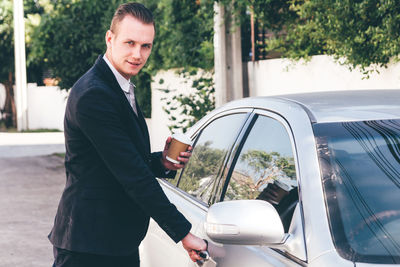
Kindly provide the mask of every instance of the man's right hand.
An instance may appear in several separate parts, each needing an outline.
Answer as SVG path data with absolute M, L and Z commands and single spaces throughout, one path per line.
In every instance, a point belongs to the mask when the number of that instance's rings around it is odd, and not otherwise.
M 201 251 L 205 251 L 207 249 L 207 245 L 205 241 L 202 239 L 190 233 L 188 233 L 181 241 L 183 246 L 187 251 L 192 261 L 195 262 L 203 259 L 197 254 Z

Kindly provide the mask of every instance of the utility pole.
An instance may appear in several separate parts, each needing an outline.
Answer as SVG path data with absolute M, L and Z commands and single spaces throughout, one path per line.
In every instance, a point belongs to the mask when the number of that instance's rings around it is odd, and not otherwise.
M 240 27 L 234 27 L 234 18 L 232 14 L 226 15 L 224 5 L 214 2 L 214 55 L 215 77 L 215 86 L 216 108 L 232 100 L 243 98 L 243 76 L 241 46 L 241 34 Z
M 15 88 L 16 86 L 15 94 L 15 98 L 17 114 L 17 127 L 18 131 L 24 130 L 28 129 L 27 98 L 27 88 L 26 65 L 25 40 L 25 26 L 23 4 L 23 0 L 14 0 L 13 3 L 14 31 L 15 64 Z

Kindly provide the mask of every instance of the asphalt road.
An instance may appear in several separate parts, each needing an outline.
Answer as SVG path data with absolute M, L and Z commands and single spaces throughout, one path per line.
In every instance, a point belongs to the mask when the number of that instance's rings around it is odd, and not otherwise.
M 65 173 L 63 163 L 63 158 L 55 155 L 25 157 L 12 157 L 10 158 L 0 157 L 0 267 L 19 267 L 36 266 L 40 267 L 51 266 L 53 258 L 51 245 L 47 238 L 47 236 L 51 229 L 59 199 L 65 183 Z

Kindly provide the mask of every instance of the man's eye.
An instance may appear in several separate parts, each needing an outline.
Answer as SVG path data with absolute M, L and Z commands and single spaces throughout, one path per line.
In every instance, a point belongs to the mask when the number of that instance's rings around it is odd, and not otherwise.
M 145 48 L 148 49 L 152 48 L 151 47 L 151 45 L 150 44 L 146 44 L 142 46 Z
M 135 43 L 132 41 L 128 41 L 127 44 L 132 45 Z

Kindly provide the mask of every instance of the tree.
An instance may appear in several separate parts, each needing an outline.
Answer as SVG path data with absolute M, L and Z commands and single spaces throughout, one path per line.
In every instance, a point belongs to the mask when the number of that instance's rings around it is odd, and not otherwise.
M 150 60 L 151 68 L 156 69 L 185 68 L 183 69 L 198 68 L 208 70 L 212 69 L 214 64 L 213 49 L 213 0 L 204 0 L 200 1 L 190 0 L 162 0 L 157 2 L 157 5 L 152 7 L 157 22 L 156 27 L 157 34 L 153 54 Z
M 270 152 L 270 153 L 260 150 L 249 150 L 240 156 L 240 161 L 247 163 L 253 173 L 260 176 L 257 180 L 256 189 L 257 189 L 267 182 L 274 180 L 281 176 L 291 178 L 295 177 L 295 168 L 294 161 L 293 157 L 283 157 L 277 152 Z
M 166 105 L 164 109 L 172 123 L 169 127 L 171 129 L 183 129 L 183 132 L 206 114 L 215 108 L 214 90 L 214 84 L 212 76 L 214 64 L 213 39 L 213 0 L 204 0 L 200 1 L 188 0 L 165 0 L 160 2 L 155 10 L 159 22 L 157 30 L 159 31 L 155 48 L 155 54 L 150 61 L 152 65 L 161 64 L 162 69 L 179 68 L 178 74 L 182 76 L 195 90 L 193 93 L 176 95 L 164 98 Z M 175 115 L 177 110 L 183 115 L 179 118 Z M 169 95 L 173 89 L 164 91 Z
M 0 2 L 0 83 L 4 84 L 6 91 L 6 98 L 4 110 L 0 110 L 0 114 L 3 114 L 5 125 L 7 128 L 16 126 L 16 110 L 14 100 L 13 84 L 14 82 L 14 49 L 13 12 L 13 4 L 12 0 L 4 0 Z M 29 56 L 31 45 L 31 39 L 33 30 L 37 25 L 40 20 L 40 14 L 44 12 L 43 6 L 38 4 L 35 0 L 25 0 L 24 3 L 25 25 L 26 52 Z M 34 61 L 28 63 L 28 82 L 40 82 L 41 74 L 41 66 Z
M 347 65 L 352 69 L 359 68 L 366 73 L 375 70 L 379 67 L 386 67 L 391 60 L 399 61 L 400 45 L 400 7 L 396 1 L 362 0 L 355 1 L 323 0 L 288 0 L 284 1 L 274 0 L 236 0 L 233 6 L 234 13 L 246 8 L 254 12 L 256 20 L 263 26 L 275 32 L 275 37 L 268 39 L 264 45 L 267 50 L 275 50 L 280 52 L 282 56 L 295 59 L 308 58 L 313 55 L 318 55 L 322 54 L 331 55 L 340 62 Z M 219 0 L 227 6 L 231 1 L 227 0 Z
M 170 182 L 177 184 L 179 178 L 180 182 L 179 187 L 183 190 L 188 192 L 193 193 L 200 189 L 199 186 L 201 180 L 210 178 L 217 175 L 221 162 L 226 154 L 225 150 L 210 147 L 211 142 L 205 142 L 204 144 L 200 144 L 195 147 L 195 152 L 185 169 L 180 179 L 180 175 L 176 175 L 174 180 Z
M 170 129 L 181 128 L 185 131 L 190 126 L 215 107 L 213 79 L 206 74 L 198 75 L 200 69 L 212 72 L 214 64 L 213 41 L 213 0 L 148 0 L 142 2 L 151 9 L 155 17 L 156 23 L 156 38 L 154 44 L 153 51 L 146 68 L 143 70 L 150 76 L 161 69 L 168 69 L 175 68 L 179 69 L 178 73 L 184 77 L 187 82 L 193 83 L 196 92 L 188 95 L 174 95 L 172 101 L 167 100 L 165 110 L 173 124 L 169 126 Z M 183 118 L 178 122 L 177 118 L 169 111 L 178 109 L 180 105 L 182 112 Z M 148 92 L 150 92 L 150 81 L 148 81 L 149 86 Z M 171 91 L 166 91 L 169 95 Z
M 267 183 L 283 178 L 295 179 L 296 174 L 295 170 L 294 157 L 283 157 L 277 152 L 271 152 L 269 153 L 262 150 L 249 150 L 239 156 L 240 163 L 244 163 L 248 168 L 247 173 L 241 173 L 234 169 L 225 197 L 230 200 L 239 199 L 256 199 L 260 193 L 260 189 Z
M 115 10 L 124 1 L 120 0 L 103 1 L 99 0 L 88 1 L 78 0 L 65 0 L 55 2 L 52 12 L 43 15 L 40 25 L 36 30 L 33 50 L 35 58 L 42 58 L 42 63 L 53 72 L 54 76 L 58 78 L 60 87 L 67 89 L 71 88 L 75 81 L 91 67 L 98 55 L 104 53 L 106 48 L 104 38 Z M 189 0 L 163 0 L 159 1 L 153 0 L 140 0 L 154 13 L 156 24 L 156 36 L 152 54 L 145 68 L 132 80 L 137 84 L 136 91 L 139 103 L 143 109 L 146 117 L 150 117 L 150 89 L 151 75 L 158 70 L 174 67 L 187 68 L 192 67 L 209 69 L 213 67 L 212 40 L 212 0 L 199 1 Z
M 12 1 L 0 1 L 0 62 L 2 62 L 0 66 L 0 82 L 5 85 L 6 93 L 6 99 L 5 103 L 4 110 L 0 110 L 0 113 L 5 116 L 4 120 L 7 128 L 16 125 L 16 110 L 14 101 L 13 84 L 14 63 L 13 30 L 13 20 Z
M 105 43 L 104 38 L 107 27 L 105 23 L 106 18 L 112 17 L 112 12 L 119 3 L 116 1 L 102 1 L 98 0 L 90 1 L 78 1 L 63 0 L 54 3 L 52 11 L 45 13 L 42 17 L 39 27 L 36 29 L 33 42 L 33 54 L 35 58 L 40 58 L 43 64 L 46 68 L 50 69 L 54 76 L 59 79 L 59 86 L 64 89 L 69 89 L 75 83 L 77 79 L 87 71 L 93 64 L 98 55 L 104 52 L 105 48 Z

